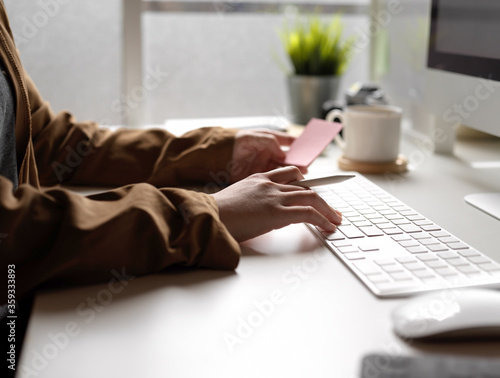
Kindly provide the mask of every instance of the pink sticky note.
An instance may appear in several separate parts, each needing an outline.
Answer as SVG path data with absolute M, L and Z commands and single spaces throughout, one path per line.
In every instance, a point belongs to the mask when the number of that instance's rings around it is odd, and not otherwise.
M 291 145 L 285 160 L 285 164 L 298 166 L 299 167 L 308 167 L 321 153 L 340 131 L 343 126 L 343 124 L 330 122 L 324 120 L 313 118 L 308 123 L 303 132 Z

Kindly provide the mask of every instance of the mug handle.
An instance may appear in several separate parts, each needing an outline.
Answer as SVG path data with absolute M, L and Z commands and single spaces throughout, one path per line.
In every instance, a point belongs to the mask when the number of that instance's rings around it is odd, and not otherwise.
M 343 119 L 344 113 L 344 112 L 338 109 L 333 109 L 327 114 L 326 119 L 327 121 L 332 122 L 335 118 L 339 118 L 345 127 L 345 124 Z M 334 139 L 337 145 L 343 150 L 345 149 L 345 142 L 342 137 L 338 134 L 337 134 Z

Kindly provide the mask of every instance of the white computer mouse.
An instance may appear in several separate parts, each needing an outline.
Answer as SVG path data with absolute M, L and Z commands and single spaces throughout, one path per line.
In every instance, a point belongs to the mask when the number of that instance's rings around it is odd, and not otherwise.
M 456 338 L 500 338 L 500 291 L 485 289 L 474 289 L 450 289 L 428 293 L 410 298 L 392 312 L 393 330 L 401 337 L 413 339 Z

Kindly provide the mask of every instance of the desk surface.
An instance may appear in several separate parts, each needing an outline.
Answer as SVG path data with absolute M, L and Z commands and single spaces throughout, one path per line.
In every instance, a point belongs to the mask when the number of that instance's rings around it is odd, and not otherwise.
M 198 270 L 178 271 L 134 279 L 125 285 L 107 284 L 41 293 L 36 299 L 19 366 L 26 372 L 36 372 L 38 377 L 164 377 L 329 377 L 353 378 L 358 376 L 362 355 L 372 352 L 394 355 L 432 353 L 446 353 L 500 357 L 500 342 L 480 343 L 409 343 L 398 338 L 392 333 L 389 314 L 402 299 L 381 300 L 372 295 L 335 256 L 323 248 L 304 225 L 293 225 L 245 243 L 243 256 L 236 272 Z M 500 161 L 499 144 L 471 143 L 460 147 L 458 157 L 431 155 L 424 147 L 405 141 L 403 151 L 413 163 L 415 169 L 406 175 L 366 176 L 446 229 L 491 257 L 500 260 L 500 222 L 463 203 L 463 196 L 471 192 L 500 191 L 500 168 L 474 169 L 470 166 L 473 158 Z M 334 169 L 338 150 L 332 145 L 311 170 L 317 172 Z

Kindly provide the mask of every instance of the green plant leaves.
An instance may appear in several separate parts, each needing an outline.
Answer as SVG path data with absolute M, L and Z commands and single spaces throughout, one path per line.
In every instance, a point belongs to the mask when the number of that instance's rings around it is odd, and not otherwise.
M 326 23 L 322 22 L 317 16 L 311 17 L 306 20 L 297 19 L 292 26 L 286 24 L 279 34 L 284 48 L 289 57 L 294 69 L 295 75 L 312 75 L 316 76 L 337 75 L 341 75 L 345 70 L 349 62 L 354 40 L 352 37 L 342 42 L 343 26 L 340 15 L 335 15 L 330 22 Z

